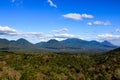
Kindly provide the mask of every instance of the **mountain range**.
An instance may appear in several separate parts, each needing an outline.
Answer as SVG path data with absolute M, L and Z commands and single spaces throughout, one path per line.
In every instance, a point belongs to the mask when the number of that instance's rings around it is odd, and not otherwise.
M 69 38 L 65 40 L 59 41 L 58 41 L 54 39 L 52 39 L 47 42 L 41 42 L 34 44 L 31 43 L 25 39 L 21 38 L 15 41 L 15 40 L 8 41 L 10 40 L 4 39 L 0 39 L 0 50 L 13 50 L 20 51 L 25 50 L 23 51 L 29 50 L 27 51 L 31 50 L 30 51 L 32 50 L 33 51 L 45 49 L 43 50 L 55 50 L 70 51 L 106 51 L 111 50 L 117 48 L 117 46 L 116 46 L 111 43 L 107 41 L 102 42 L 98 42 L 94 40 L 90 41 L 83 40 L 75 38 Z
M 90 41 L 83 40 L 75 38 L 68 38 L 68 39 L 60 41 L 58 41 L 54 39 L 52 39 L 47 42 L 41 42 L 34 45 L 38 45 L 36 46 L 41 47 L 47 49 L 51 49 L 49 50 L 53 49 L 52 50 L 58 49 L 56 50 L 70 51 L 78 51 L 87 52 L 91 51 L 95 52 L 104 51 L 108 51 L 116 48 L 118 47 L 107 41 L 99 42 L 98 42 L 94 40 Z

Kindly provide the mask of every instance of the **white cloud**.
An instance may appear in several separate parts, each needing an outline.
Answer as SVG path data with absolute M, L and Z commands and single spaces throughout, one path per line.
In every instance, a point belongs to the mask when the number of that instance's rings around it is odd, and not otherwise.
M 102 39 L 120 39 L 120 35 L 107 34 L 102 34 L 97 36 L 99 37 L 97 38 Z
M 105 21 L 95 21 L 93 22 L 89 22 L 86 24 L 90 26 L 93 25 L 101 25 L 108 26 L 112 24 L 108 21 L 103 22 Z
M 70 31 L 66 28 L 62 28 L 64 29 L 55 30 L 51 31 L 57 33 L 62 33 Z
M 57 8 L 57 5 L 53 3 L 53 1 L 52 0 L 48 0 L 48 2 L 50 5 L 51 6 Z
M 77 20 L 81 20 L 82 18 L 80 14 L 74 13 L 71 13 L 63 15 L 63 17 L 72 19 Z
M 0 35 L 5 36 L 14 36 L 25 37 L 29 36 L 27 37 L 33 37 L 34 36 L 39 37 L 37 36 L 41 37 L 39 36 L 44 36 L 46 35 L 41 32 L 21 32 L 9 27 L 10 26 L 0 26 Z
M 14 29 L 7 26 L 0 26 L 0 35 L 10 35 L 17 34 L 17 31 Z
M 94 18 L 93 15 L 85 14 L 80 15 L 83 17 L 81 18 Z
M 69 13 L 61 16 L 65 17 L 63 18 L 67 18 L 75 20 L 82 20 L 84 18 L 93 18 L 93 16 L 92 15 L 84 14 L 73 13 Z
M 115 45 L 116 45 L 120 46 L 120 35 L 108 34 L 99 34 L 101 35 L 97 35 L 96 40 L 101 40 L 99 41 L 103 40 L 101 41 L 106 40 L 107 40 L 114 44 Z
M 98 25 L 110 25 L 110 22 L 106 21 L 107 22 L 100 21 L 96 21 L 94 22 L 93 23 L 93 24 Z
M 92 26 L 90 25 L 94 25 L 90 22 L 88 22 L 87 25 Z
M 77 36 L 70 34 L 55 34 L 54 33 L 53 38 L 75 38 Z

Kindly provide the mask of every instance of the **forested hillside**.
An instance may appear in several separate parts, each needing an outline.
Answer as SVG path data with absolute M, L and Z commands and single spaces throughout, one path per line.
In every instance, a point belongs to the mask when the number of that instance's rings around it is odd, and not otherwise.
M 0 52 L 0 80 L 120 80 L 120 49 L 116 49 L 116 50 L 111 51 L 102 55 L 90 56 L 82 54 L 78 54 L 60 53 L 55 52 L 43 53 L 30 53 L 32 54 L 24 53 L 19 53 L 4 51 Z

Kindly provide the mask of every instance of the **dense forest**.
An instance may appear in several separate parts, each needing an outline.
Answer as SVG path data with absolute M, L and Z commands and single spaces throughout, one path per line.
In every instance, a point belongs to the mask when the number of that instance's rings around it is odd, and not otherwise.
M 93 55 L 79 54 L 59 52 L 49 52 L 31 53 L 27 53 L 5 51 L 1 51 L 0 54 L 0 80 L 120 80 L 120 50 L 119 48 L 112 51 L 99 55 Z

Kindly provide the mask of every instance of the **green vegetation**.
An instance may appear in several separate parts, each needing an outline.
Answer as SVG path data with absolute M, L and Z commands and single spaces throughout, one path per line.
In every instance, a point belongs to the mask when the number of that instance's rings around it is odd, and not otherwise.
M 56 52 L 50 53 L 34 53 L 30 54 L 26 53 L 17 53 L 5 51 L 1 51 L 0 54 L 0 80 L 120 80 L 120 50 L 109 52 L 105 54 L 97 56 L 90 56 L 82 54 L 76 54 L 62 53 L 61 51 L 61 54 Z

